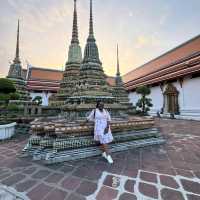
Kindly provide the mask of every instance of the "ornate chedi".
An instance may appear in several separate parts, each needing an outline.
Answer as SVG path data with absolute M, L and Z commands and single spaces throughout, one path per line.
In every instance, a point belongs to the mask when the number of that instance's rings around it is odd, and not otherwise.
M 60 86 L 60 90 L 59 90 L 57 95 L 52 98 L 50 98 L 50 106 L 59 106 L 63 105 L 66 100 L 73 95 L 75 86 L 78 84 L 79 78 L 80 69 L 80 65 L 82 61 L 82 54 L 80 44 L 79 46 L 78 32 L 77 17 L 76 0 L 74 0 L 74 7 L 73 22 L 73 26 L 71 43 L 69 47 L 68 56 L 68 60 L 65 66 L 65 70 L 63 74 L 63 78 L 61 83 Z
M 98 49 L 94 35 L 93 26 L 92 0 L 90 3 L 90 11 L 89 30 L 89 34 L 85 48 L 84 53 L 84 57 L 80 67 L 80 80 L 76 86 L 76 90 L 71 97 L 66 100 L 63 109 L 69 119 L 78 119 L 86 116 L 87 112 L 94 108 L 98 100 L 102 100 L 104 103 L 106 108 L 110 110 L 112 116 L 124 117 L 126 112 L 127 107 L 120 103 L 112 94 L 112 88 L 108 84 L 106 80 L 106 76 L 104 73 L 101 61 L 100 61 Z
M 119 58 L 119 54 L 118 45 L 117 46 L 117 71 L 115 79 L 115 86 L 113 86 L 113 96 L 115 96 L 120 103 L 125 106 L 127 106 L 127 110 L 129 106 L 130 107 L 131 104 L 129 103 L 128 94 L 124 87 L 120 72 Z
M 48 164 L 78 159 L 98 155 L 101 153 L 93 137 L 94 124 L 85 122 L 86 113 L 90 110 L 94 108 L 97 100 L 102 100 L 113 115 L 111 126 L 114 138 L 114 140 L 110 146 L 112 152 L 127 150 L 127 149 L 163 143 L 164 141 L 160 135 L 158 129 L 154 127 L 154 122 L 153 118 L 129 117 L 126 113 L 128 109 L 128 103 L 127 94 L 125 93 L 119 71 L 119 61 L 118 64 L 118 71 L 116 79 L 116 88 L 114 89 L 108 85 L 99 56 L 97 45 L 96 46 L 93 30 L 92 7 L 92 0 L 90 0 L 90 22 L 89 35 L 85 49 L 84 56 L 82 63 L 76 62 L 81 60 L 80 48 L 78 48 L 79 56 L 69 62 L 71 58 L 75 58 L 73 53 L 77 52 L 78 38 L 76 32 L 73 31 L 74 39 L 72 43 L 75 47 L 70 46 L 72 49 L 66 67 L 66 74 L 69 72 L 68 67 L 75 66 L 78 74 L 78 66 L 80 65 L 79 81 L 74 90 L 68 92 L 67 88 L 65 89 L 64 84 L 62 89 L 66 95 L 63 99 L 65 104 L 61 105 L 64 112 L 65 118 L 61 115 L 53 118 L 40 118 L 32 122 L 30 131 L 31 136 L 27 144 L 24 149 L 24 153 L 33 156 L 33 159 L 38 160 L 43 160 Z M 70 85 L 66 84 L 65 86 L 67 87 Z M 84 121 L 80 120 L 84 117 Z
M 16 52 L 15 57 L 12 64 L 11 63 L 7 78 L 13 81 L 15 85 L 16 89 L 16 90 L 20 95 L 20 100 L 27 101 L 25 100 L 30 100 L 29 94 L 26 88 L 26 83 L 24 79 L 23 74 L 21 63 L 19 55 L 19 21 L 18 19 L 17 35 Z

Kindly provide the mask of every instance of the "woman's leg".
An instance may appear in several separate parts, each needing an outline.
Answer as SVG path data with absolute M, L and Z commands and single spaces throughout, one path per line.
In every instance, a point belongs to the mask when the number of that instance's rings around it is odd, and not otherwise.
M 108 146 L 107 144 L 100 144 L 100 148 L 104 154 L 105 151 L 106 155 L 109 155 Z

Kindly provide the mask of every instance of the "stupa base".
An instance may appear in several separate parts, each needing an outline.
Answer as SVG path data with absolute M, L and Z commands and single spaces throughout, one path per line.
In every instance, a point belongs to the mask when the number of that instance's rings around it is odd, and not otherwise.
M 38 137 L 29 138 L 29 142 L 24 149 L 24 153 L 28 156 L 31 156 L 35 160 L 42 160 L 46 164 L 52 164 L 66 161 L 82 159 L 84 158 L 101 155 L 98 145 L 94 141 L 92 136 L 73 137 L 65 139 L 57 139 Z M 109 145 L 111 152 L 117 152 L 126 150 L 131 149 L 159 144 L 162 144 L 166 141 L 161 137 L 157 128 L 150 128 L 142 130 L 135 130 L 126 132 L 121 132 L 114 135 L 114 142 Z

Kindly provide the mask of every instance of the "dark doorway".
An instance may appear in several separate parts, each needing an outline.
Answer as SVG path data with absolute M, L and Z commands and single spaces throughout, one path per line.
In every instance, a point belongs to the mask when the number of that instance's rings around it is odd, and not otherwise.
M 164 112 L 174 114 L 179 114 L 179 108 L 178 97 L 179 93 L 175 86 L 174 87 L 171 83 L 169 84 L 168 84 L 166 89 L 164 93 Z

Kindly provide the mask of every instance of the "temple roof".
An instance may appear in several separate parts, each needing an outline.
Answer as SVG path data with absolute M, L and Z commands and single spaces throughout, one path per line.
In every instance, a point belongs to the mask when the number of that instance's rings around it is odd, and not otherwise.
M 30 90 L 39 91 L 46 91 L 57 92 L 60 87 L 60 81 L 62 80 L 63 72 L 59 70 L 48 69 L 46 68 L 41 68 L 29 66 L 27 72 L 28 73 L 27 78 L 27 87 L 30 92 Z
M 27 82 L 27 84 L 28 90 L 41 91 L 48 91 L 57 92 L 60 87 L 60 83 L 62 79 L 63 75 L 63 71 L 59 70 L 55 70 L 46 68 L 32 67 L 28 67 L 28 70 L 24 69 L 23 70 L 24 77 L 26 77 L 28 71 Z M 109 85 L 114 86 L 115 84 L 115 77 L 107 76 L 107 78 L 106 79 Z
M 123 76 L 123 80 L 125 83 L 125 87 L 129 90 L 130 90 L 134 89 L 140 85 L 146 85 L 160 82 L 164 80 L 168 80 L 171 78 L 173 78 L 188 74 L 193 73 L 199 70 L 200 72 L 200 65 L 198 70 L 195 67 L 195 71 L 192 67 L 194 66 L 185 66 L 193 59 L 199 57 L 198 53 L 200 53 L 200 35 L 199 35 L 169 51 L 162 55 L 137 68 L 131 71 Z M 182 65 L 182 67 L 179 66 Z
M 60 81 L 62 79 L 63 73 L 61 70 L 57 70 L 44 68 L 32 67 L 30 67 L 28 71 L 29 75 L 28 73 L 28 80 L 41 80 L 56 81 Z

